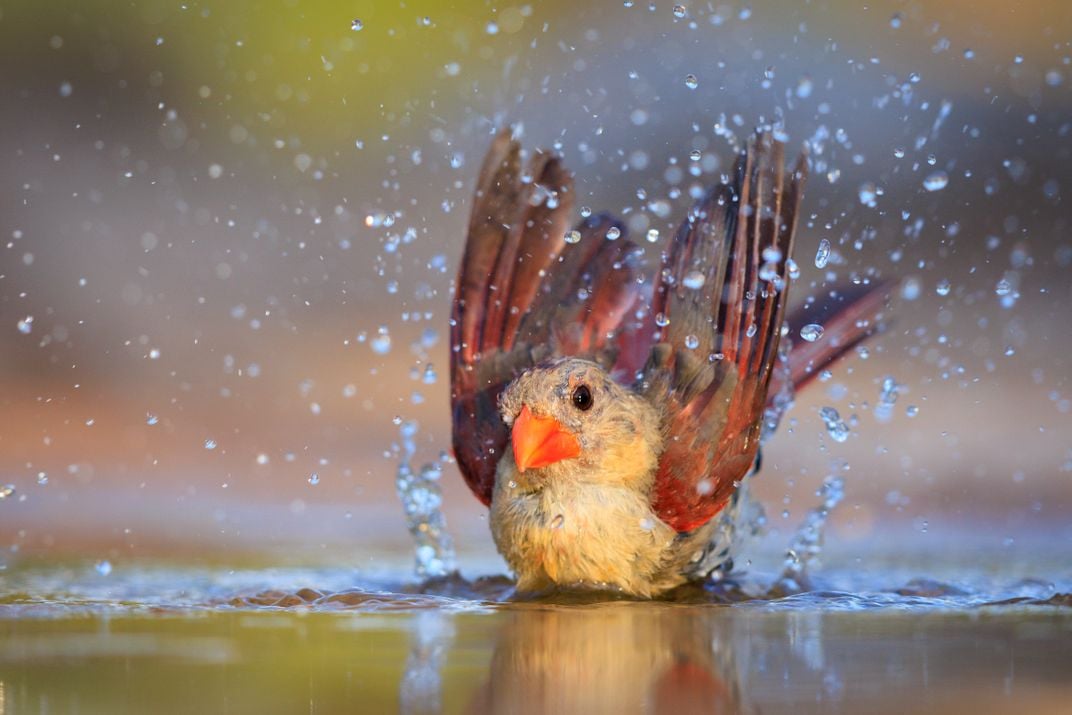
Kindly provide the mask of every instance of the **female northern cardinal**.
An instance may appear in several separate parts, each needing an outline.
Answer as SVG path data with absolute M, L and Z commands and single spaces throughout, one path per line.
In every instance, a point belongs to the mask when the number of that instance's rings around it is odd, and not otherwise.
M 806 167 L 804 156 L 786 176 L 783 144 L 768 133 L 758 134 L 739 158 L 731 181 L 714 186 L 689 214 L 664 255 L 646 306 L 632 310 L 644 290 L 638 247 L 624 239 L 624 227 L 608 215 L 589 218 L 572 231 L 568 227 L 574 196 L 571 176 L 557 157 L 538 151 L 522 174 L 519 144 L 505 131 L 494 139 L 479 176 L 451 319 L 451 373 L 454 453 L 469 487 L 490 510 L 492 534 L 523 592 L 559 587 L 608 588 L 643 597 L 657 595 L 694 577 L 717 520 L 756 457 L 774 379 L 785 388 L 801 384 L 872 331 L 885 299 L 878 285 L 838 295 L 824 307 L 810 306 L 806 322 L 825 321 L 825 336 L 779 352 L 788 285 L 787 272 Z

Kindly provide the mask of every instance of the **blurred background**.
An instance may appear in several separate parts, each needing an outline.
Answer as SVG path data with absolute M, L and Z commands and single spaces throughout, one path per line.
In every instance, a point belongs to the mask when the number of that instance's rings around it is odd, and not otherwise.
M 841 544 L 915 538 L 940 548 L 943 528 L 1012 548 L 1024 532 L 1072 542 L 1072 237 L 1066 196 L 1072 189 L 1072 7 L 1066 3 L 886 2 L 751 3 L 630 1 L 509 3 L 94 0 L 48 3 L 0 0 L 0 540 L 7 562 L 22 555 L 85 555 L 114 560 L 165 555 L 210 559 L 255 553 L 339 559 L 362 567 L 385 548 L 409 548 L 394 488 L 399 418 L 419 421 L 421 459 L 437 460 L 449 444 L 447 318 L 475 177 L 493 131 L 512 123 L 528 148 L 554 147 L 577 173 L 578 204 L 622 215 L 652 262 L 697 192 L 731 166 L 736 145 L 759 123 L 777 123 L 793 148 L 809 146 L 812 168 L 799 238 L 794 301 L 855 280 L 899 278 L 892 328 L 807 390 L 765 452 L 765 470 L 755 483 L 775 535 L 792 532 L 826 474 L 844 475 L 848 494 L 832 525 Z M 448 520 L 464 552 L 492 549 L 484 512 L 449 464 L 443 478 Z M 833 406 L 852 430 L 844 443 L 832 439 L 818 412 Z M 833 246 L 825 267 L 814 259 L 823 238 Z

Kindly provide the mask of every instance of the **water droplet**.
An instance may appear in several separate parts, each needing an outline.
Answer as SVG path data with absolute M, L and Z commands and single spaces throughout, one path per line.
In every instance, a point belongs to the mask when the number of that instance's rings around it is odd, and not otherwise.
M 800 336 L 805 340 L 809 342 L 814 342 L 820 339 L 824 332 L 824 327 L 818 324 L 813 323 L 803 326 L 800 330 Z
M 903 18 L 902 13 L 898 12 L 893 14 L 890 20 L 890 24 L 891 28 L 895 29 L 899 29 L 902 25 Z
M 255 461 L 259 465 L 263 466 L 268 464 L 270 460 L 269 456 L 265 453 L 259 453 L 256 457 Z
M 941 296 L 945 296 L 949 294 L 951 289 L 951 282 L 947 279 L 941 279 L 936 285 L 935 290 L 937 294 Z
M 858 190 L 859 201 L 865 205 L 871 205 L 875 202 L 877 195 L 877 186 L 872 182 L 868 181 L 861 184 Z
M 95 564 L 95 569 L 98 574 L 102 576 L 107 576 L 111 573 L 113 568 L 111 563 L 107 560 L 101 560 Z
M 1010 283 L 1007 279 L 1003 278 L 998 281 L 995 289 L 995 293 L 999 296 L 1004 296 L 1008 295 L 1012 291 L 1012 287 Z
M 571 230 L 565 233 L 564 239 L 567 244 L 576 244 L 580 242 L 582 236 L 579 230 Z
M 690 160 L 696 162 L 700 161 L 702 157 L 702 153 L 698 150 L 692 150 L 689 155 Z
M 886 376 L 883 380 L 881 385 L 879 399 L 874 411 L 875 419 L 882 423 L 889 422 L 892 416 L 892 411 L 898 397 L 898 392 L 901 387 L 892 376 Z
M 939 170 L 931 173 L 923 180 L 923 185 L 926 190 L 931 192 L 938 191 L 945 188 L 949 182 L 949 175 L 944 171 Z
M 376 354 L 383 355 L 388 354 L 391 349 L 391 338 L 387 325 L 381 325 L 378 329 L 376 337 L 369 341 L 370 347 Z
M 11 497 L 16 493 L 16 487 L 11 484 L 2 484 L 0 487 L 0 501 Z
M 691 290 L 698 290 L 704 286 L 706 279 L 705 274 L 698 270 L 693 270 L 686 274 L 686 275 L 681 282 L 684 287 Z
M 313 472 L 308 478 L 308 484 L 315 486 L 320 483 L 320 478 L 317 472 Z
M 911 418 L 913 418 L 917 416 L 919 412 L 918 406 L 914 405 L 908 405 L 906 408 L 906 415 Z
M 158 416 L 152 413 L 147 413 L 146 418 L 146 425 L 153 426 L 157 424 L 159 420 Z
M 429 385 L 437 383 L 437 374 L 433 365 L 430 363 L 425 366 L 422 377 L 422 382 Z
M 662 313 L 658 313 L 655 317 L 655 322 L 658 327 L 665 327 L 669 325 L 670 321 L 669 317 Z
M 205 450 L 213 450 L 217 448 L 217 442 L 212 439 L 206 439 L 203 444 Z
M 654 520 L 648 517 L 644 517 L 639 520 L 639 525 L 642 530 L 648 532 L 653 531 L 655 527 L 655 523 Z
M 617 240 L 621 235 L 621 230 L 616 226 L 611 226 L 606 233 L 606 239 L 612 241 Z
M 47 473 L 43 471 L 39 471 L 37 475 L 36 480 L 38 485 L 44 486 L 48 484 L 49 480 Z
M 351 21 L 351 31 L 359 31 L 363 29 L 363 24 L 362 20 L 356 18 Z
M 764 261 L 773 263 L 777 263 L 781 261 L 783 256 L 781 250 L 775 246 L 768 246 L 762 250 L 761 255 Z
M 673 6 L 673 13 L 676 18 L 681 19 L 686 18 L 687 10 L 685 6 L 681 4 L 677 4 Z
M 20 333 L 25 334 L 30 334 L 32 330 L 32 325 L 34 320 L 33 316 L 26 316 L 25 318 L 21 319 L 17 323 L 17 328 Z
M 685 337 L 684 341 L 685 345 L 689 349 L 696 349 L 699 345 L 699 339 L 695 334 L 690 334 Z
M 646 235 L 646 239 L 649 243 L 653 243 L 657 242 L 660 236 L 660 233 L 658 229 L 653 228 L 648 230 Z
M 698 79 L 696 75 L 692 74 L 688 74 L 685 78 L 685 84 L 688 89 L 695 90 L 698 86 Z
M 561 514 L 557 514 L 552 520 L 549 525 L 551 529 L 561 529 L 564 523 L 564 516 Z
M 896 158 L 903 158 L 905 154 L 905 150 L 903 148 L 899 147 L 895 148 L 893 153 Z
M 585 218 L 590 217 L 592 213 L 592 209 L 588 206 L 582 206 L 580 210 L 580 215 Z
M 827 432 L 831 439 L 837 442 L 842 443 L 848 440 L 850 432 L 848 425 L 842 420 L 837 410 L 832 407 L 822 407 L 819 412 L 821 418 L 825 424 Z

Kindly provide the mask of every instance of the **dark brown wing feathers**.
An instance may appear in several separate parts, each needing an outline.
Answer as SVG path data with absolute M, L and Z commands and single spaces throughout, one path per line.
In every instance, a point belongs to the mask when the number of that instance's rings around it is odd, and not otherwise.
M 805 177 L 805 162 L 800 161 L 786 180 L 783 145 L 768 134 L 758 134 L 737 163 L 732 185 L 717 185 L 691 213 L 667 254 L 653 306 L 665 324 L 645 373 L 643 390 L 656 404 L 665 405 L 664 433 L 665 445 L 651 497 L 658 516 L 680 532 L 697 528 L 720 511 L 750 466 L 758 448 L 759 430 L 784 315 L 787 283 L 785 261 L 790 256 L 801 187 Z M 699 288 L 696 270 L 705 275 Z
M 624 228 L 608 217 L 596 217 L 580 225 L 581 242 L 567 245 L 565 239 L 573 204 L 573 179 L 558 157 L 536 151 L 522 179 L 519 143 L 505 130 L 494 139 L 478 178 L 466 246 L 455 289 L 451 326 L 451 384 L 454 452 L 461 471 L 474 494 L 485 504 L 490 503 L 496 465 L 508 443 L 509 431 L 498 414 L 497 399 L 503 388 L 524 370 L 545 359 L 559 355 L 585 356 L 606 363 L 612 358 L 607 353 L 616 329 L 637 296 L 636 247 L 623 238 L 613 241 L 606 238 L 612 225 L 624 237 Z

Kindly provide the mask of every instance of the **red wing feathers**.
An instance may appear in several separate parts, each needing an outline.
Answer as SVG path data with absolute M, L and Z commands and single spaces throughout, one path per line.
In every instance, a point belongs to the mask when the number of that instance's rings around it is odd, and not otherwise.
M 854 285 L 831 291 L 825 298 L 804 304 L 793 312 L 786 321 L 792 331 L 797 331 L 805 325 L 814 323 L 823 326 L 824 332 L 817 341 L 794 340 L 788 355 L 789 376 L 794 390 L 798 390 L 819 374 L 823 369 L 882 327 L 882 317 L 895 282 L 880 280 L 864 285 Z
M 653 306 L 657 324 L 663 325 L 645 372 L 642 388 L 654 403 L 665 406 L 664 431 L 665 444 L 652 494 L 653 506 L 660 518 L 680 532 L 695 529 L 719 512 L 751 465 L 758 447 L 759 431 L 785 309 L 787 281 L 785 263 L 790 254 L 800 193 L 807 169 L 802 157 L 786 181 L 783 145 L 768 134 L 758 134 L 737 163 L 732 185 L 717 185 L 691 213 L 677 235 L 663 264 Z
M 567 245 L 565 238 L 573 203 L 572 177 L 556 156 L 536 151 L 524 178 L 520 175 L 520 146 L 505 130 L 494 139 L 478 178 L 466 246 L 456 285 L 451 324 L 451 385 L 454 453 L 464 478 L 476 496 L 485 504 L 490 504 L 496 466 L 507 445 L 510 432 L 498 414 L 498 396 L 507 384 L 524 370 L 548 358 L 563 355 L 587 357 L 607 364 L 612 358 L 608 350 L 618 326 L 638 293 L 636 247 L 624 239 L 608 240 L 608 232 L 613 225 L 621 237 L 625 229 L 605 215 L 579 225 L 580 242 Z
M 549 339 L 555 355 L 590 356 L 604 364 L 612 357 L 608 340 L 618 329 L 639 293 L 638 273 L 639 248 L 627 240 L 608 240 L 607 235 L 624 235 L 624 226 L 607 214 L 588 218 L 577 229 L 581 239 L 576 243 L 569 244 L 548 271 L 548 276 L 521 327 L 520 336 L 532 345 L 542 338 Z

